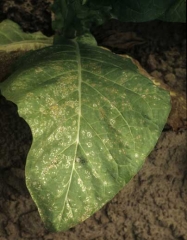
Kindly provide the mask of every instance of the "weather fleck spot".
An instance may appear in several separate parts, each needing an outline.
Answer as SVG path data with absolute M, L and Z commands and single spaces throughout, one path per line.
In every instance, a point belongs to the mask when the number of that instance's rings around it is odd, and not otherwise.
M 139 157 L 138 153 L 135 153 L 135 158 L 138 158 Z
M 92 136 L 91 132 L 87 132 L 87 135 L 90 139 Z
M 107 181 L 105 181 L 103 182 L 104 186 L 107 186 L 108 182 L 107 184 Z
M 87 145 L 88 147 L 92 147 L 92 143 L 90 142 L 88 142 Z
M 115 124 L 115 120 L 114 119 L 110 119 L 110 124 L 113 125 Z

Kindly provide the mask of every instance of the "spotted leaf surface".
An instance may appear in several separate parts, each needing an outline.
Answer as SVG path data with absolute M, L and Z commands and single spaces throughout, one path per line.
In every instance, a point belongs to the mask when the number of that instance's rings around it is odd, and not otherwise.
M 28 55 L 14 74 L 6 81 L 0 87 L 4 96 L 18 105 L 19 115 L 25 119 L 30 126 L 33 136 L 33 142 L 27 158 L 26 169 L 26 178 L 27 186 L 38 208 L 42 218 L 48 228 L 55 231 L 63 231 L 83 221 L 99 209 L 117 194 L 123 187 L 140 169 L 145 159 L 156 143 L 166 121 L 170 110 L 170 98 L 167 92 L 155 86 L 152 81 L 140 73 L 137 67 L 130 59 L 119 56 L 96 46 L 81 45 L 74 41 L 70 41 L 60 45 L 42 49 Z

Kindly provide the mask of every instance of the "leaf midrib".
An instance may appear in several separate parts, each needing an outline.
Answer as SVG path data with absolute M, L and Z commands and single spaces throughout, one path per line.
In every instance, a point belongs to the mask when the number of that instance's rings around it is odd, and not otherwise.
M 65 207 L 67 201 L 68 195 L 72 180 L 73 173 L 75 169 L 75 161 L 78 148 L 78 147 L 80 140 L 80 130 L 81 112 L 81 90 L 82 78 L 81 63 L 80 50 L 79 46 L 77 42 L 74 42 L 76 51 L 77 60 L 78 84 L 78 97 L 79 105 L 78 109 L 79 109 L 78 115 L 77 132 L 76 145 L 75 150 L 74 157 L 72 165 L 72 169 L 70 175 L 69 181 L 68 182 L 68 186 L 65 197 L 64 202 L 64 204 L 62 208 L 61 215 L 60 213 L 61 217 L 62 217 Z M 60 226 L 60 221 L 59 224 Z

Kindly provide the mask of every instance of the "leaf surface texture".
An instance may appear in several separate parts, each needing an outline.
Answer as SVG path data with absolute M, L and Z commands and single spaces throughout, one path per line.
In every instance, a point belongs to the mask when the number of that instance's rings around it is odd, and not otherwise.
M 0 23 L 0 51 L 10 52 L 15 51 L 21 50 L 22 51 L 34 50 L 39 48 L 48 46 L 52 45 L 53 40 L 52 37 L 47 37 L 40 32 L 30 33 L 23 32 L 23 31 L 18 24 L 8 19 Z
M 166 121 L 170 110 L 170 98 L 168 92 L 155 86 L 150 79 L 141 74 L 136 66 L 130 59 L 116 55 L 107 50 L 98 47 L 81 44 L 74 41 L 68 41 L 62 45 L 40 49 L 24 58 L 22 64 L 8 80 L 1 84 L 2 95 L 17 104 L 20 116 L 24 118 L 31 128 L 33 136 L 33 142 L 27 158 L 26 171 L 26 181 L 29 190 L 38 207 L 41 217 L 49 229 L 57 231 L 65 230 L 83 221 L 99 209 L 117 194 L 123 187 L 140 169 L 145 159 L 156 143 Z

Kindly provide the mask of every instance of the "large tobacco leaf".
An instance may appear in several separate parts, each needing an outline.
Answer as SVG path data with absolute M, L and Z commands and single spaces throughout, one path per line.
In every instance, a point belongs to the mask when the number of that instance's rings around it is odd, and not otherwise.
M 21 50 L 22 51 L 34 50 L 39 48 L 48 46 L 52 45 L 53 41 L 52 37 L 47 37 L 40 32 L 30 33 L 23 32 L 23 31 L 18 24 L 8 19 L 6 19 L 0 23 L 0 51 L 10 52 L 15 51 Z
M 32 130 L 33 142 L 27 158 L 26 169 L 26 180 L 27 186 L 37 206 L 41 216 L 46 225 L 50 230 L 57 231 L 65 230 L 83 221 L 99 209 L 118 193 L 140 169 L 145 159 L 155 145 L 166 121 L 170 110 L 170 97 L 168 92 L 154 85 L 152 81 L 141 73 L 131 59 L 116 55 L 107 50 L 95 46 L 91 46 L 74 41 L 70 41 L 63 44 L 38 50 L 24 58 L 23 63 L 9 79 L 1 84 L 2 95 L 17 104 L 19 113 L 27 122 Z

